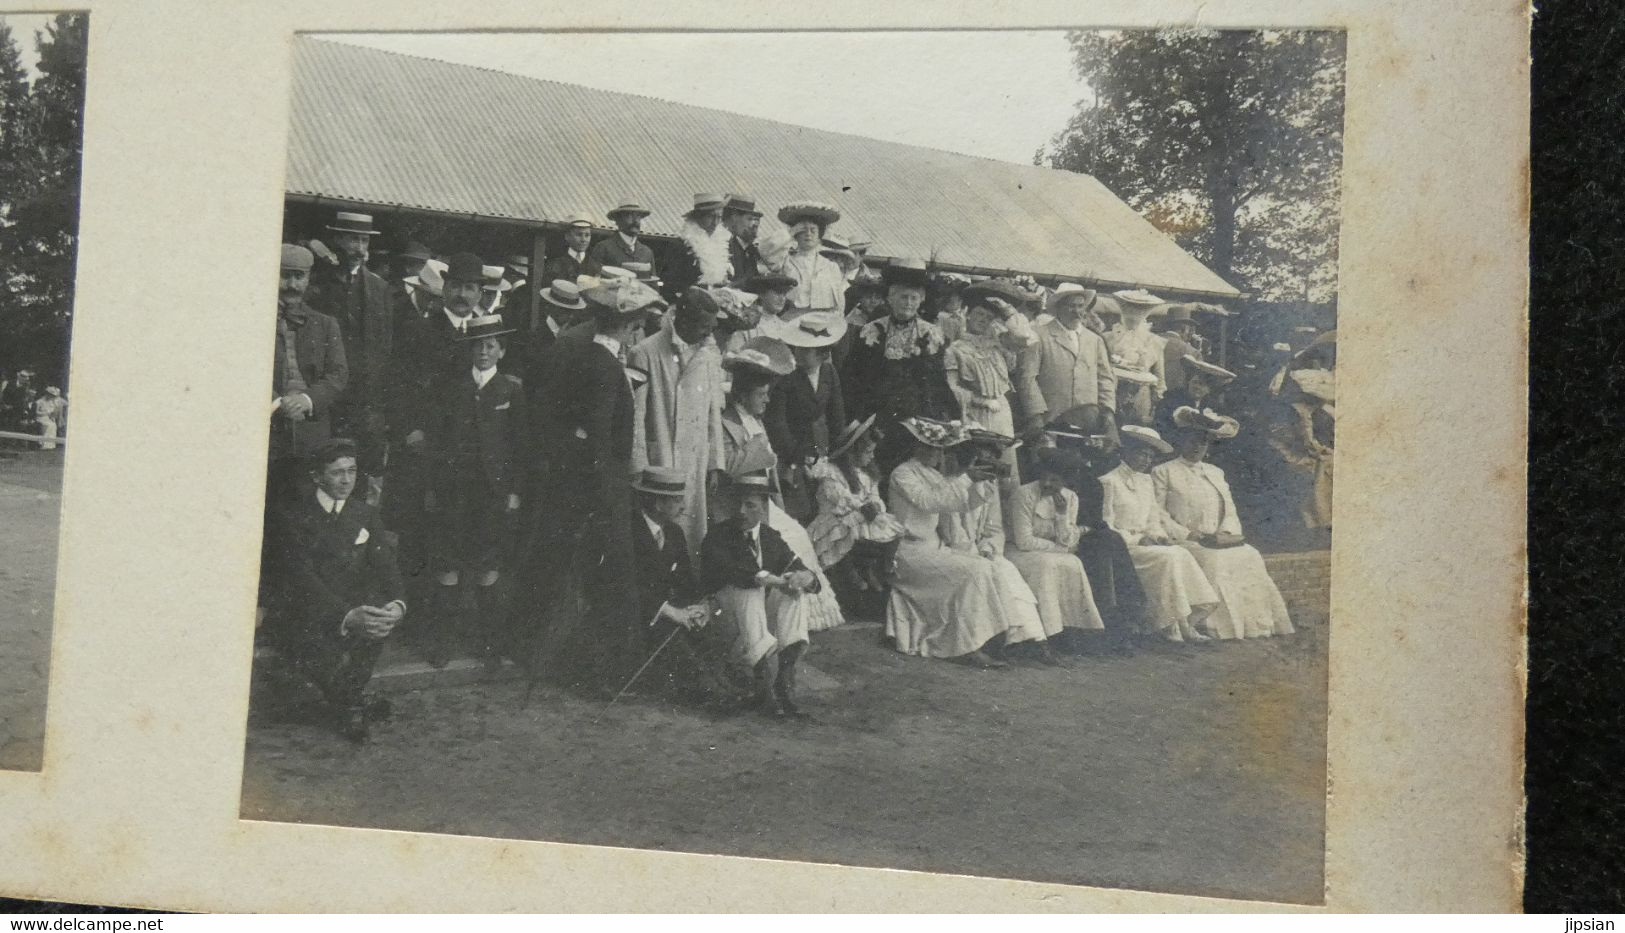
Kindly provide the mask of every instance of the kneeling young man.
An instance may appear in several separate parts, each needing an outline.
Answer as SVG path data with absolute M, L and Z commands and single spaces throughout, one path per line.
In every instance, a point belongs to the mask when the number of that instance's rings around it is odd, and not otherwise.
M 404 590 L 392 546 L 372 506 L 352 497 L 357 477 L 357 449 L 352 441 L 337 439 L 321 445 L 310 458 L 308 490 L 274 516 L 270 536 L 268 571 L 271 577 L 268 631 L 299 672 L 320 690 L 332 708 L 341 734 L 355 742 L 366 741 L 371 722 L 385 713 L 383 702 L 368 703 L 363 694 L 386 638 L 405 614 Z
M 714 592 L 723 620 L 734 633 L 732 657 L 754 672 L 757 698 L 764 712 L 776 717 L 802 717 L 795 701 L 796 664 L 808 643 L 808 622 L 801 594 L 819 591 L 820 583 L 793 553 L 781 536 L 766 524 L 771 483 L 765 471 L 734 477 L 727 488 L 731 517 L 711 527 L 701 548 L 705 588 Z

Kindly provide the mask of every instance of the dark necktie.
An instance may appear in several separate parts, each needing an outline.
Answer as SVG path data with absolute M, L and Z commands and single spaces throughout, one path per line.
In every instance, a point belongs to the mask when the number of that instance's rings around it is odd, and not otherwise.
M 759 545 L 755 537 L 750 531 L 746 531 L 745 535 L 748 545 L 758 567 L 760 567 L 762 560 Z

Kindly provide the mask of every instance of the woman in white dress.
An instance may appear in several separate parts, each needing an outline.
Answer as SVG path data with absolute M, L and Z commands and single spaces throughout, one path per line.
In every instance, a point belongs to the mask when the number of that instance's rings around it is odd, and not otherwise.
M 943 472 L 945 450 L 968 440 L 962 427 L 931 419 L 907 418 L 899 423 L 915 440 L 914 452 L 889 476 L 888 509 L 905 526 L 888 603 L 886 633 L 901 653 L 940 658 L 957 658 L 982 668 L 1007 667 L 1006 663 L 988 656 L 982 648 L 1009 629 L 1009 618 L 1000 597 L 994 564 L 974 554 L 954 550 L 938 535 L 941 517 L 969 512 L 997 495 L 992 470 L 980 466 Z
M 741 349 L 725 355 L 722 364 L 731 376 L 728 403 L 722 417 L 726 473 L 735 478 L 760 471 L 768 472 L 774 490 L 769 502 L 767 524 L 783 538 L 797 558 L 819 579 L 820 588 L 804 598 L 809 630 L 820 631 L 840 626 L 844 620 L 833 588 L 823 572 L 813 542 L 806 529 L 781 508 L 776 457 L 762 420 L 774 382 L 795 369 L 794 355 L 783 342 L 771 337 L 755 337 Z
M 784 206 L 777 212 L 778 219 L 788 228 L 792 241 L 792 248 L 785 260 L 781 271 L 796 281 L 789 295 L 789 302 L 797 308 L 813 310 L 833 310 L 844 314 L 844 302 L 847 280 L 838 264 L 822 254 L 823 238 L 831 225 L 839 220 L 841 214 L 832 206 L 810 202 L 796 202 Z
M 850 422 L 835 439 L 830 457 L 814 463 L 808 474 L 815 484 L 819 512 L 808 526 L 821 565 L 829 572 L 843 569 L 852 588 L 860 592 L 884 592 L 895 558 L 896 544 L 904 531 L 902 524 L 887 511 L 874 472 L 875 439 L 871 431 L 877 416 L 872 414 L 862 421 Z
M 1075 552 L 1083 530 L 1078 527 L 1078 495 L 1066 487 L 1085 467 L 1081 458 L 1069 452 L 1047 447 L 1036 452 L 1036 480 L 1020 487 L 1010 508 L 1012 549 L 1006 549 L 1006 557 L 1019 571 L 1037 597 L 1037 607 L 1046 636 L 1053 638 L 1065 628 L 1102 631 L 1105 627 L 1083 566 Z
M 1211 640 L 1197 629 L 1218 605 L 1218 597 L 1191 551 L 1175 543 L 1176 536 L 1183 536 L 1184 530 L 1177 527 L 1159 502 L 1150 469 L 1157 460 L 1173 451 L 1154 429 L 1127 424 L 1120 429 L 1123 462 L 1101 477 L 1104 522 L 1122 537 L 1146 595 L 1147 624 L 1171 642 L 1207 643 Z
M 990 280 L 965 287 L 959 294 L 968 307 L 964 317 L 964 333 L 947 346 L 943 360 L 949 385 L 959 403 L 965 420 L 972 421 L 993 432 L 1014 436 L 1015 428 L 1009 397 L 1012 391 L 1012 375 L 1020 351 L 1037 338 L 1018 308 L 1022 293 L 1006 283 Z M 1005 450 L 1000 458 L 1008 465 L 1009 473 L 1001 482 L 1001 495 L 1011 502 L 1020 483 L 1014 447 Z
M 1160 298 L 1143 290 L 1123 290 L 1113 295 L 1122 311 L 1120 324 L 1104 335 L 1118 377 L 1117 398 L 1119 416 L 1123 423 L 1150 424 L 1158 402 L 1167 391 L 1165 372 L 1165 340 L 1151 331 L 1148 317 L 1166 307 Z
M 944 544 L 956 550 L 975 555 L 993 565 L 998 596 L 1009 622 L 1003 649 L 1009 656 L 1029 656 L 1053 665 L 1061 664 L 1049 643 L 1049 638 L 1060 633 L 1063 627 L 1040 613 L 1038 596 L 1021 571 L 1006 555 L 1006 537 L 1002 496 L 996 487 L 982 502 L 966 510 L 943 515 L 939 523 L 939 534 Z M 968 442 L 945 451 L 945 460 L 951 468 L 996 471 L 1002 455 L 1015 445 L 1015 438 L 967 425 Z
M 1283 600 L 1258 551 L 1245 542 L 1236 507 L 1222 470 L 1204 461 L 1212 440 L 1233 437 L 1240 431 L 1236 420 L 1184 407 L 1173 414 L 1177 429 L 1173 440 L 1178 456 L 1151 469 L 1156 497 L 1178 528 L 1181 545 L 1187 548 L 1203 570 L 1221 603 L 1208 617 L 1207 627 L 1214 638 L 1233 639 L 1290 634 L 1294 631 Z

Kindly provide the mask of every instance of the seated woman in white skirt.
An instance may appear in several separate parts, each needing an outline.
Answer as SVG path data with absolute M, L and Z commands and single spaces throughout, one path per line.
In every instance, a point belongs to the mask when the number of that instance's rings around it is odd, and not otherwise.
M 1206 643 L 1212 641 L 1198 629 L 1218 604 L 1218 598 L 1192 553 L 1174 541 L 1185 532 L 1176 526 L 1158 501 L 1150 469 L 1157 460 L 1172 453 L 1172 449 L 1153 428 L 1127 424 L 1120 429 L 1123 463 L 1101 477 L 1104 522 L 1122 537 L 1146 595 L 1147 624 L 1166 639 L 1175 642 Z
M 1036 452 L 1036 480 L 1019 487 L 1010 508 L 1011 522 L 1010 547 L 1004 556 L 1017 568 L 1037 598 L 1037 608 L 1046 636 L 1053 639 L 1067 629 L 1101 631 L 1105 628 L 1081 560 L 1075 554 L 1082 531 L 1078 526 L 1079 498 L 1067 485 L 1085 468 L 1082 459 L 1074 453 L 1046 447 Z
M 1182 407 L 1174 412 L 1175 433 L 1172 443 L 1179 456 L 1150 470 L 1157 499 L 1181 532 L 1181 545 L 1187 548 L 1203 570 L 1221 603 L 1207 618 L 1207 628 L 1214 637 L 1229 639 L 1264 637 L 1294 633 L 1285 604 L 1258 551 L 1246 543 L 1231 492 L 1222 470 L 1204 461 L 1212 440 L 1234 437 L 1240 430 L 1236 420 Z
M 704 585 L 714 595 L 723 623 L 732 634 L 731 659 L 754 673 L 757 698 L 763 711 L 774 717 L 801 717 L 795 695 L 797 661 L 809 643 L 807 597 L 820 591 L 820 579 L 803 565 L 777 533 L 766 522 L 771 484 L 765 472 L 732 478 L 723 493 L 734 515 L 710 528 L 701 550 Z
M 893 470 L 889 481 L 888 510 L 905 526 L 888 601 L 886 633 L 901 653 L 939 658 L 956 658 L 986 669 L 1009 666 L 985 653 L 984 647 L 1011 627 L 1001 596 L 993 563 L 975 554 L 953 550 L 939 535 L 939 521 L 944 515 L 955 516 L 985 505 L 996 494 L 995 473 L 981 465 L 945 467 L 944 450 L 969 440 L 961 426 L 929 419 L 908 418 L 899 423 L 916 441 L 912 456 Z

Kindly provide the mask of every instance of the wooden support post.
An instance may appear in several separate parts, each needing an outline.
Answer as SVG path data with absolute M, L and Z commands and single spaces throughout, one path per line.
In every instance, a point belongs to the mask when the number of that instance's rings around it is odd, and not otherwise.
M 550 283 L 545 279 L 544 266 L 546 261 L 545 228 L 539 228 L 534 232 L 531 249 L 531 266 L 529 278 L 530 290 L 530 306 L 524 331 L 528 334 L 543 326 L 541 315 L 542 292 Z

